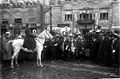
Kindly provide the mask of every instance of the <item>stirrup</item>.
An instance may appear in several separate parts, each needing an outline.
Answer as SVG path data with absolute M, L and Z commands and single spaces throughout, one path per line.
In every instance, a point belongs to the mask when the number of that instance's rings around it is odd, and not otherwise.
M 37 49 L 36 47 L 33 51 L 33 52 L 37 51 Z

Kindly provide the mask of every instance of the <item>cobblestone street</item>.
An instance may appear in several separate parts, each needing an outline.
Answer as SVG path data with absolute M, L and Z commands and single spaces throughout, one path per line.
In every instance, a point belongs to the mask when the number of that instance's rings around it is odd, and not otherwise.
M 55 61 L 50 62 L 48 61 L 44 61 L 43 63 L 44 67 L 42 68 L 38 68 L 35 64 L 35 62 L 25 62 L 27 61 L 20 63 L 20 66 L 18 67 L 14 67 L 16 68 L 12 69 L 7 65 L 8 66 L 3 66 L 2 69 L 2 79 L 93 79 L 110 78 L 114 78 L 118 76 L 116 74 L 115 76 L 114 70 L 113 68 L 103 67 L 101 67 L 97 65 L 84 64 L 84 63 L 79 64 L 75 62 L 70 63 L 72 62 Z

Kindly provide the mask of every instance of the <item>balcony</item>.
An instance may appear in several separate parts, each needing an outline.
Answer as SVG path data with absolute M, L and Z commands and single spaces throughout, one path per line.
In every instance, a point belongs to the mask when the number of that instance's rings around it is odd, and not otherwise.
M 95 20 L 91 19 L 86 19 L 84 20 L 78 20 L 77 23 L 79 25 L 83 25 L 88 24 L 88 25 L 96 23 L 95 22 Z
M 66 27 L 64 26 L 70 27 L 70 25 L 68 24 L 59 24 L 56 26 L 61 27 Z

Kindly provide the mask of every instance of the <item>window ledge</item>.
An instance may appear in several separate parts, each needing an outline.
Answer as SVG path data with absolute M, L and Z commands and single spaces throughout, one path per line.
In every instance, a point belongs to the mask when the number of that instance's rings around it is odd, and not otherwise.
M 71 22 L 73 20 L 66 20 L 63 22 Z
M 109 21 L 109 19 L 101 19 L 98 21 Z

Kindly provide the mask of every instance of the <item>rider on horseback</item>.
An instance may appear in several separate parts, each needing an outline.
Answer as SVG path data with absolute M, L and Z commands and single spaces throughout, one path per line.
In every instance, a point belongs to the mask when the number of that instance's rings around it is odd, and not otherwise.
M 29 50 L 33 50 L 31 51 L 35 50 L 36 46 L 36 40 L 35 42 L 36 35 L 34 35 L 31 31 L 30 27 L 27 23 L 26 27 L 28 28 L 25 29 L 25 33 L 26 35 L 23 47 L 28 49 Z

